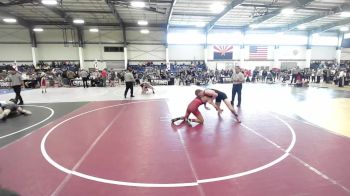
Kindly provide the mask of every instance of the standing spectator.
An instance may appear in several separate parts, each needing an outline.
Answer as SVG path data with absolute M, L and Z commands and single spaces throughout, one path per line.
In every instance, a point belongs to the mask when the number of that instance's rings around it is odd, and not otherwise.
M 330 72 L 329 68 L 327 68 L 323 70 L 324 79 L 324 83 L 325 81 L 328 85 L 330 77 Z
M 136 83 L 136 85 L 142 84 L 140 82 L 140 77 L 139 79 L 140 75 L 136 73 L 135 72 L 134 76 Z
M 75 77 L 75 73 L 72 71 L 68 70 L 67 73 L 67 79 L 68 77 L 70 87 L 74 86 L 73 85 L 74 79 Z
M 291 70 L 292 76 L 290 84 L 295 83 L 296 83 L 296 77 L 299 71 L 298 67 L 296 67 Z
M 41 79 L 40 86 L 42 90 L 42 93 L 45 93 L 43 92 L 47 93 L 47 89 L 46 91 L 47 87 L 48 84 L 47 83 L 47 78 L 45 73 L 43 71 L 41 74 Z
M 242 72 L 241 72 L 239 67 L 237 65 L 235 68 L 235 71 L 232 76 L 233 83 L 232 92 L 232 99 L 231 104 L 234 105 L 234 103 L 236 92 L 238 95 L 238 102 L 237 107 L 240 107 L 241 105 L 241 96 L 242 84 L 244 81 L 244 76 Z
M 95 72 L 92 73 L 91 86 L 99 86 L 100 74 L 98 70 L 96 68 Z
M 315 83 L 316 73 L 317 72 L 313 69 L 312 68 L 311 75 L 311 80 L 314 84 Z
M 121 79 L 121 83 L 122 85 L 125 81 L 125 72 L 124 70 L 121 74 L 120 81 Z
M 185 83 L 186 79 L 185 72 L 181 72 L 180 75 L 179 85 L 181 85 L 181 82 L 183 85 L 187 85 Z
M 265 68 L 262 73 L 262 81 L 265 82 L 266 82 L 267 74 L 268 74 Z
M 346 76 L 345 72 L 342 70 L 340 70 L 339 74 L 339 78 L 338 85 L 339 87 L 343 87 L 344 85 L 345 76 Z
M 102 82 L 102 86 L 105 87 L 106 87 L 106 82 L 108 74 L 106 70 L 107 69 L 103 69 L 101 73 Z
M 317 79 L 316 83 L 320 83 L 322 74 L 323 74 L 323 70 L 322 69 L 318 69 L 320 70 L 317 70 Z
M 303 79 L 301 78 L 303 78 L 301 73 L 299 71 L 296 76 L 296 82 L 295 86 L 298 87 L 302 87 L 303 85 Z
M 87 82 L 88 80 L 89 73 L 85 70 L 83 68 L 79 73 L 80 77 L 81 77 L 83 82 L 83 86 L 84 88 L 88 88 L 89 87 Z
M 124 75 L 124 76 L 126 87 L 124 94 L 125 99 L 127 95 L 129 88 L 131 91 L 131 97 L 134 97 L 133 92 L 133 84 L 135 81 L 134 76 L 133 78 L 132 68 L 130 67 L 129 66 L 127 71 Z
M 22 78 L 20 73 L 19 73 L 15 70 L 11 70 L 10 69 L 9 74 L 6 79 L 6 80 L 10 82 L 10 85 L 13 89 L 16 95 L 15 100 L 15 104 L 17 104 L 19 100 L 20 101 L 18 105 L 23 105 L 24 103 L 20 93 L 21 91 L 21 87 L 23 83 Z
M 112 68 L 109 75 L 109 86 L 111 87 L 115 87 L 116 72 L 115 74 L 115 72 Z

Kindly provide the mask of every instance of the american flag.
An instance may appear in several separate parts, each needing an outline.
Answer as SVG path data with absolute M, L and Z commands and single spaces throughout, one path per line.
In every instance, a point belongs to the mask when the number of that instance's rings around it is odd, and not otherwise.
M 215 45 L 214 48 L 214 60 L 232 60 L 233 56 L 233 46 L 231 45 Z
M 267 59 L 268 54 L 268 50 L 267 46 L 250 46 L 249 53 L 249 58 L 252 59 Z

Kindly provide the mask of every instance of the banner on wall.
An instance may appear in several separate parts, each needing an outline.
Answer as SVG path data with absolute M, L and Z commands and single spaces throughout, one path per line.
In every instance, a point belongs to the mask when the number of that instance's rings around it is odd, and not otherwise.
M 232 60 L 233 58 L 233 45 L 215 45 L 214 48 L 214 60 Z
M 266 60 L 268 56 L 268 47 L 266 46 L 250 46 L 249 51 L 249 59 L 257 59 Z

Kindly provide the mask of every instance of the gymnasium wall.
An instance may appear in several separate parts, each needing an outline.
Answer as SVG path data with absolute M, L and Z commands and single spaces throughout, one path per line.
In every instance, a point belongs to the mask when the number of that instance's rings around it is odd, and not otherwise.
M 168 46 L 169 52 L 169 57 L 170 61 L 187 61 L 200 60 L 204 60 L 204 46 L 202 45 L 170 45 Z
M 350 60 L 350 48 L 344 48 L 343 50 L 342 48 L 341 59 L 342 60 Z
M 40 33 L 36 33 L 37 43 L 37 61 L 46 61 L 65 60 L 79 62 L 78 48 L 74 42 L 77 41 L 76 31 L 69 29 L 63 30 L 56 27 L 51 27 Z M 104 67 L 108 64 L 121 64 L 124 60 L 124 52 L 105 52 L 104 47 L 109 46 L 120 47 L 124 47 L 122 31 L 116 28 L 101 28 L 98 33 L 92 33 L 87 30 L 83 31 L 85 43 L 83 54 L 86 67 L 92 67 L 95 60 L 102 62 L 100 67 Z M 165 48 L 166 38 L 165 32 L 158 29 L 151 29 L 150 34 L 145 35 L 140 33 L 138 29 L 127 29 L 128 50 L 127 52 L 129 62 L 135 64 L 144 62 L 150 60 L 156 62 L 165 62 L 166 56 Z M 17 26 L 18 27 L 0 28 L 0 62 L 11 62 L 15 61 L 32 63 L 30 38 L 28 30 Z M 233 36 L 227 38 L 229 44 L 233 45 L 233 56 L 232 60 L 226 61 L 218 61 L 213 59 L 213 48 L 214 44 L 209 44 L 207 49 L 208 63 L 209 67 L 213 68 L 218 67 L 229 67 L 235 65 L 239 65 L 248 68 L 253 68 L 257 66 L 279 67 L 281 65 L 274 62 L 275 50 L 273 45 L 268 46 L 268 51 L 267 60 L 254 61 L 249 59 L 249 46 L 247 46 L 241 51 L 240 47 L 239 36 L 235 31 L 229 31 Z M 168 48 L 170 61 L 185 62 L 189 62 L 195 60 L 204 60 L 204 44 L 169 44 Z M 296 62 L 301 67 L 306 67 L 306 46 L 280 46 L 278 55 L 280 62 Z M 313 46 L 311 56 L 312 60 L 336 60 L 336 48 L 333 46 Z M 344 60 L 350 60 L 350 49 L 343 49 L 341 58 Z M 217 31 L 215 30 L 210 33 L 224 35 L 224 31 Z M 245 61 L 243 66 L 240 61 L 242 51 Z M 219 44 L 225 44 L 224 41 Z

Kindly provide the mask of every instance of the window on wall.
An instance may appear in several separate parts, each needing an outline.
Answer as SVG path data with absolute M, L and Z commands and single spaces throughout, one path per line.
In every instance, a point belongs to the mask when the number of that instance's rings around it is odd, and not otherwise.
M 106 46 L 105 48 L 104 46 L 104 52 L 124 52 L 124 48 L 122 47 L 110 47 Z
M 187 31 L 169 32 L 167 36 L 167 40 L 168 44 L 205 44 L 206 38 L 205 40 L 205 35 L 203 32 L 197 31 L 193 31 L 189 30 Z

